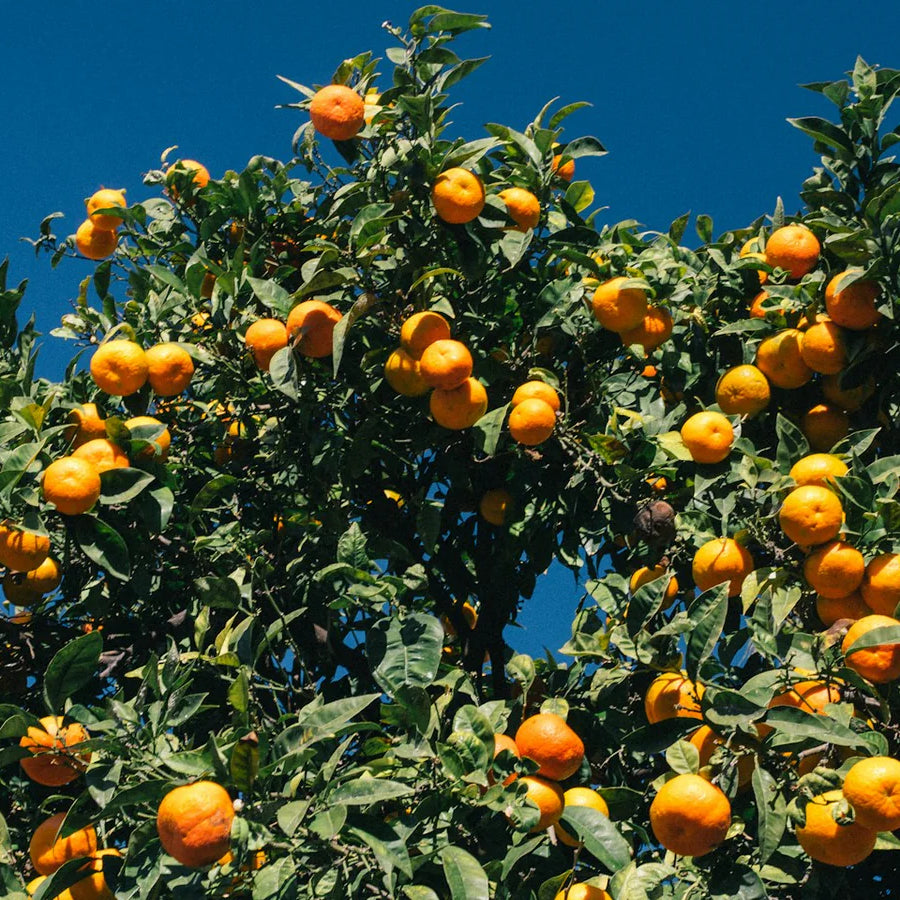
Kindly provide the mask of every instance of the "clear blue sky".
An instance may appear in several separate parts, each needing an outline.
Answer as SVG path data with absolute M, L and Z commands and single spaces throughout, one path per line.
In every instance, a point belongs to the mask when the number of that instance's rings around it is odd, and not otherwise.
M 779 193 L 790 211 L 797 208 L 799 187 L 817 161 L 808 139 L 785 123 L 785 117 L 829 113 L 830 104 L 796 86 L 803 82 L 838 79 L 861 53 L 867 62 L 900 69 L 900 5 L 892 0 L 859 0 L 840 8 L 809 0 L 731 3 L 649 0 L 639 4 L 581 0 L 553 4 L 486 0 L 451 5 L 461 11 L 487 13 L 494 28 L 464 37 L 459 52 L 493 58 L 456 89 L 455 132 L 470 139 L 483 136 L 482 123 L 495 120 L 521 129 L 552 96 L 594 104 L 571 118 L 567 135 L 594 134 L 608 147 L 608 157 L 579 162 L 579 176 L 591 179 L 606 222 L 634 218 L 660 231 L 685 210 L 713 215 L 717 232 L 740 226 L 772 208 Z M 0 256 L 11 256 L 10 281 L 31 280 L 22 313 L 36 312 L 39 329 L 49 332 L 69 306 L 90 263 L 69 261 L 54 272 L 18 238 L 37 235 L 39 220 L 55 210 L 66 214 L 56 233 L 70 234 L 84 217 L 83 199 L 100 186 L 125 187 L 132 201 L 147 197 L 140 174 L 158 165 L 162 150 L 177 143 L 183 156 L 203 161 L 215 178 L 228 168 L 240 169 L 256 153 L 287 159 L 300 114 L 273 108 L 295 97 L 275 76 L 279 74 L 307 84 L 327 82 L 339 61 L 369 48 L 381 55 L 389 42 L 381 21 L 404 24 L 418 3 L 346 1 L 328 4 L 268 0 L 140 3 L 127 1 L 113 4 L 6 4 L 0 71 L 3 94 L 2 178 L 0 182 Z M 560 646 L 567 637 L 568 612 L 578 598 L 569 575 L 552 572 L 525 611 L 514 644 L 531 653 Z M 40 371 L 58 377 L 69 351 L 47 338 Z

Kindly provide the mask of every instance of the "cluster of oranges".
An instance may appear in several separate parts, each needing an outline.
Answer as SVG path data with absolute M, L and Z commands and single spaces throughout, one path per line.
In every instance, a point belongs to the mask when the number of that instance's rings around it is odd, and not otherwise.
M 668 340 L 672 333 L 674 323 L 671 315 L 665 307 L 648 305 L 647 293 L 642 287 L 631 285 L 628 276 L 618 276 L 601 283 L 594 291 L 591 302 L 593 314 L 603 328 L 618 333 L 624 346 L 640 345 L 646 353 L 652 352 Z
M 85 257 L 92 260 L 101 260 L 112 254 L 118 242 L 117 230 L 124 220 L 115 214 L 115 210 L 128 208 L 123 190 L 101 189 L 93 194 L 86 202 L 88 217 L 76 230 L 75 243 L 78 250 Z
M 324 301 L 312 299 L 300 303 L 290 311 L 286 323 L 274 318 L 260 318 L 249 326 L 244 336 L 245 344 L 250 351 L 258 368 L 262 371 L 268 371 L 273 356 L 291 342 L 303 356 L 319 359 L 332 355 L 334 329 L 342 317 L 341 312 Z
M 550 385 L 542 381 L 532 380 L 519 386 L 513 394 L 508 423 L 510 435 L 515 441 L 526 446 L 535 446 L 542 443 L 550 437 L 556 425 L 556 415 L 560 409 L 560 400 L 557 391 Z

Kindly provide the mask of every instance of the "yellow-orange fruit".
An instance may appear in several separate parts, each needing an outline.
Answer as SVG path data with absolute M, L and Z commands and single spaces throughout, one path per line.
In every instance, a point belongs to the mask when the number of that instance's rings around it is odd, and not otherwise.
M 636 327 L 620 332 L 620 337 L 624 346 L 629 346 L 637 344 L 641 345 L 645 353 L 651 352 L 663 344 L 671 336 L 673 328 L 673 321 L 671 315 L 667 309 L 660 307 L 650 307 L 642 321 Z
M 514 187 L 500 191 L 498 195 L 505 204 L 510 217 L 516 224 L 516 230 L 523 232 L 536 227 L 540 220 L 541 211 L 539 201 L 533 193 L 522 188 Z
M 144 448 L 137 453 L 139 458 L 156 458 L 156 448 L 152 446 L 152 442 L 159 446 L 158 461 L 163 462 L 167 459 L 171 443 L 171 436 L 168 428 L 164 427 L 161 433 L 151 440 L 151 445 Z M 146 427 L 158 428 L 164 424 L 157 419 L 149 416 L 138 416 L 124 421 L 124 426 L 130 430 Z
M 522 401 L 513 407 L 509 416 L 508 424 L 511 437 L 517 442 L 526 446 L 536 446 L 549 438 L 555 428 L 556 420 L 556 414 L 551 405 L 538 398 L 531 398 Z
M 552 713 L 539 713 L 525 719 L 515 734 L 515 742 L 522 757 L 531 759 L 539 764 L 538 775 L 554 780 L 563 780 L 573 775 L 580 768 L 584 755 L 584 745 L 581 739 L 562 717 Z
M 426 348 L 437 341 L 450 339 L 451 331 L 449 323 L 441 314 L 431 311 L 422 311 L 414 314 L 406 319 L 401 326 L 400 343 L 402 349 L 414 359 L 419 360 Z
M 384 371 L 385 380 L 394 391 L 403 396 L 411 397 L 420 396 L 428 392 L 429 387 L 421 375 L 419 360 L 413 357 L 402 348 L 398 348 L 391 353 L 385 362 Z
M 594 293 L 592 300 L 593 314 L 603 327 L 616 332 L 626 332 L 641 325 L 648 311 L 646 292 L 639 288 L 626 288 L 622 286 L 630 279 L 624 276 L 619 276 L 600 284 Z
M 874 379 L 870 377 L 863 383 L 855 387 L 842 388 L 840 375 L 827 375 L 822 378 L 821 383 L 822 392 L 826 400 L 835 407 L 846 412 L 856 412 L 875 393 L 876 387 Z
M 97 851 L 97 839 L 95 829 L 90 825 L 78 830 L 64 838 L 59 837 L 59 831 L 66 816 L 65 812 L 59 812 L 43 821 L 35 830 L 30 841 L 29 848 L 30 857 L 36 871 L 45 876 L 51 875 L 65 863 L 72 859 L 91 856 Z
M 504 488 L 493 488 L 485 492 L 479 503 L 479 513 L 489 523 L 499 527 L 505 524 L 507 514 L 513 504 L 513 499 L 509 491 Z
M 842 791 L 834 790 L 818 796 L 807 802 L 805 809 L 805 826 L 796 828 L 796 837 L 802 848 L 812 859 L 835 866 L 850 866 L 861 862 L 870 855 L 875 846 L 878 833 L 856 822 L 841 826 L 834 818 L 833 809 L 842 799 Z
M 472 356 L 468 349 L 462 342 L 450 339 L 442 339 L 428 345 L 423 352 L 419 361 L 420 373 L 423 381 L 430 387 L 442 390 L 451 390 L 461 384 L 472 375 L 473 363 Z
M 842 289 L 839 284 L 855 270 L 847 270 L 834 276 L 826 286 L 825 299 L 827 313 L 836 324 L 852 330 L 865 330 L 878 323 L 882 316 L 877 307 L 877 302 L 880 295 L 880 287 L 877 282 L 861 279 Z
M 450 390 L 434 390 L 429 397 L 430 412 L 435 422 L 445 428 L 453 430 L 462 430 L 472 426 L 487 412 L 488 400 L 486 390 L 480 382 L 473 377 L 469 377 L 460 385 Z
M 842 643 L 842 650 L 845 654 L 845 663 L 863 677 L 876 684 L 888 683 L 900 677 L 900 644 L 885 644 L 847 654 L 854 642 L 872 630 L 885 627 L 900 627 L 900 621 L 892 617 L 876 614 L 872 614 L 856 621 L 847 632 Z
M 75 236 L 75 244 L 77 249 L 82 256 L 95 261 L 101 260 L 109 256 L 115 251 L 118 241 L 115 230 L 111 230 L 100 228 L 91 219 L 87 219 L 77 228 Z
M 505 750 L 510 752 L 519 759 L 520 755 L 517 746 L 513 738 L 505 734 L 494 733 L 494 745 L 493 758 L 496 759 L 500 752 Z M 503 786 L 508 786 L 518 778 L 517 773 L 513 772 L 504 779 Z M 493 773 L 488 771 L 488 781 L 491 785 L 495 783 Z
M 554 900 L 613 900 L 612 895 L 605 890 L 595 886 L 584 883 L 574 883 L 569 887 L 559 892 L 554 898 Z
M 107 436 L 105 421 L 101 419 L 96 405 L 92 403 L 87 403 L 72 409 L 68 415 L 69 424 L 64 432 L 66 440 L 71 441 L 75 448 L 88 441 L 98 438 L 103 438 Z
M 856 762 L 846 775 L 843 786 L 843 797 L 853 806 L 855 820 L 858 824 L 878 832 L 890 832 L 900 828 L 900 760 L 885 756 L 877 756 Z
M 479 177 L 466 169 L 455 167 L 442 172 L 437 178 L 432 189 L 432 201 L 438 217 L 449 224 L 465 224 L 474 220 L 480 215 L 485 203 L 484 185 Z
M 660 578 L 670 577 L 663 597 L 663 608 L 669 607 L 674 601 L 677 595 L 679 587 L 677 580 L 674 576 L 669 577 L 669 572 L 663 565 L 657 565 L 653 567 L 640 567 L 630 576 L 629 587 L 632 594 L 636 592 L 643 585 Z
M 789 475 L 799 486 L 811 484 L 827 487 L 832 480 L 847 475 L 848 467 L 839 457 L 825 453 L 815 453 L 806 456 L 797 461 L 791 468 Z
M 100 475 L 95 466 L 87 461 L 70 456 L 59 459 L 50 464 L 44 472 L 42 483 L 42 491 L 44 499 L 55 507 L 62 515 L 79 515 L 89 510 L 99 498 L 101 491 Z
M 860 590 L 863 600 L 873 611 L 879 614 L 892 616 L 900 602 L 900 554 L 889 553 L 875 556 L 866 567 Z
M 768 381 L 760 369 L 752 365 L 740 365 L 723 373 L 716 386 L 716 401 L 723 412 L 727 415 L 756 415 L 768 406 L 771 398 L 771 392 Z
M 757 350 L 756 365 L 773 385 L 786 389 L 796 389 L 810 381 L 814 373 L 803 359 L 801 349 L 802 333 L 797 329 L 785 329 L 761 341 Z
M 308 300 L 300 303 L 290 311 L 287 321 L 288 342 L 293 342 L 299 334 L 298 351 L 308 358 L 323 358 L 331 355 L 333 350 L 333 332 L 342 315 L 338 310 L 329 304 L 319 300 Z
M 828 404 L 817 404 L 801 417 L 800 426 L 812 449 L 822 452 L 827 452 L 849 433 L 850 421 L 847 415 L 835 407 Z
M 130 464 L 128 457 L 119 446 L 107 438 L 97 438 L 81 445 L 72 451 L 72 457 L 85 460 L 93 465 L 100 473 L 116 468 L 128 468 Z
M 157 830 L 164 850 L 182 864 L 189 867 L 199 867 L 211 864 L 220 858 L 229 850 L 231 828 L 234 816 L 233 803 L 227 791 L 219 784 L 209 781 L 200 781 L 174 788 L 163 797 L 157 812 Z
M 575 171 L 575 159 L 569 159 L 565 162 L 562 161 L 564 155 L 560 154 L 554 154 L 551 164 L 551 169 L 554 174 L 567 182 L 571 182 Z
M 0 564 L 12 571 L 27 572 L 36 569 L 47 559 L 50 549 L 50 540 L 48 536 L 25 530 L 14 528 L 10 522 L 0 522 Z
M 841 619 L 857 620 L 874 612 L 865 602 L 858 590 L 849 595 L 838 598 L 829 598 L 818 595 L 816 601 L 816 611 L 819 618 L 825 626 L 829 627 Z
M 710 760 L 717 749 L 725 743 L 708 725 L 702 725 L 690 735 L 689 742 L 697 748 L 699 755 L 699 765 L 701 769 L 709 765 Z M 737 764 L 738 784 L 739 788 L 743 788 L 750 783 L 755 765 L 755 758 L 749 754 L 743 754 L 738 757 Z
M 554 412 L 558 412 L 561 407 L 559 396 L 556 390 L 550 385 L 543 381 L 533 380 L 520 385 L 514 393 L 511 402 L 513 407 L 528 399 L 539 399 L 551 406 Z
M 119 396 L 128 396 L 140 390 L 148 379 L 148 365 L 145 352 L 137 343 L 124 340 L 110 340 L 100 345 L 93 355 L 90 362 L 90 372 L 99 389 L 107 394 Z
M 696 552 L 692 562 L 692 577 L 697 588 L 704 591 L 724 582 L 729 582 L 729 596 L 739 596 L 744 579 L 754 570 L 754 561 L 749 551 L 732 538 L 722 537 L 706 542 Z
M 731 806 L 725 794 L 718 788 L 698 775 L 690 774 L 680 774 L 666 782 L 660 789 L 650 806 L 650 824 L 657 841 L 666 849 L 678 855 L 696 857 L 705 855 L 724 841 L 731 823 Z
M 564 794 L 564 809 L 574 807 L 584 807 L 597 810 L 605 816 L 609 817 L 609 809 L 605 799 L 596 791 L 586 786 L 580 786 L 567 789 Z M 561 823 L 557 823 L 555 827 L 557 838 L 564 844 L 571 847 L 579 847 L 584 845 L 576 837 L 565 829 Z
M 255 321 L 248 327 L 244 337 L 245 345 L 250 349 L 257 367 L 260 371 L 268 372 L 272 358 L 280 350 L 287 346 L 288 341 L 286 324 L 276 319 L 264 318 Z
M 783 531 L 790 540 L 802 546 L 824 544 L 837 537 L 843 524 L 843 507 L 838 497 L 829 489 L 816 485 L 806 485 L 793 489 L 786 497 L 779 512 L 779 522 Z
M 48 716 L 40 719 L 40 727 L 30 726 L 18 745 L 32 755 L 20 758 L 20 764 L 27 776 L 37 783 L 46 786 L 58 787 L 73 782 L 84 770 L 85 766 L 90 760 L 90 753 L 78 753 L 70 748 L 89 739 L 87 731 L 77 722 L 65 724 L 62 716 Z
M 358 93 L 346 85 L 334 84 L 323 87 L 317 91 L 310 104 L 310 114 L 313 126 L 318 133 L 330 139 L 339 141 L 350 140 L 361 130 L 365 123 L 365 102 Z
M 9 602 L 15 605 L 27 607 L 38 603 L 45 594 L 51 593 L 59 586 L 61 579 L 61 573 L 58 563 L 52 558 L 48 556 L 37 568 L 26 572 L 16 571 L 8 571 L 4 577 L 2 584 L 4 594 Z
M 702 463 L 717 463 L 722 461 L 729 455 L 734 437 L 734 433 L 731 423 L 722 413 L 707 410 L 695 414 L 687 419 L 681 429 L 682 440 L 694 461 Z
M 814 371 L 823 374 L 836 374 L 846 367 L 848 360 L 847 347 L 840 327 L 832 321 L 826 319 L 817 322 L 804 331 L 800 344 L 803 361 Z
M 804 577 L 809 585 L 821 596 L 831 599 L 845 597 L 858 589 L 862 583 L 866 567 L 862 554 L 850 544 L 842 541 L 832 541 L 814 550 L 804 561 L 803 570 Z
M 812 232 L 803 225 L 791 224 L 775 230 L 766 242 L 765 253 L 765 261 L 770 266 L 787 270 L 792 280 L 798 280 L 811 271 L 817 264 L 821 248 L 818 240 Z
M 540 817 L 538 823 L 531 829 L 532 833 L 544 830 L 559 821 L 564 807 L 564 795 L 562 789 L 555 781 L 535 775 L 521 777 L 520 783 L 526 785 L 526 798 L 540 810 Z
M 649 687 L 644 699 L 645 714 L 651 724 L 672 718 L 702 718 L 699 702 L 704 692 L 703 686 L 690 680 L 684 672 L 666 672 L 656 677 Z
M 113 215 L 103 213 L 99 210 L 109 210 L 117 207 L 124 209 L 127 205 L 123 191 L 111 189 L 101 189 L 94 193 L 88 200 L 86 204 L 88 216 L 94 227 L 103 230 L 113 231 L 123 224 L 123 219 Z

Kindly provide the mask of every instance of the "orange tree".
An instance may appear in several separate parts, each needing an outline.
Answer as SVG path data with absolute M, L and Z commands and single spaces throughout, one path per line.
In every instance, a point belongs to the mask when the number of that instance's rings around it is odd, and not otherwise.
M 682 246 L 687 215 L 662 234 L 641 232 L 635 222 L 599 225 L 577 161 L 605 152 L 596 138 L 563 138 L 562 122 L 582 104 L 543 109 L 523 131 L 493 123 L 472 142 L 448 137 L 449 90 L 483 61 L 455 55 L 453 37 L 485 26 L 484 17 L 424 6 L 391 35 L 389 78 L 368 52 L 342 63 L 324 91 L 295 84 L 302 121 L 289 165 L 262 156 L 216 179 L 197 161 L 179 160 L 147 175 L 148 197 L 137 203 L 112 190 L 94 196 L 76 236 L 59 241 L 48 218 L 34 244 L 57 264 L 76 254 L 98 261 L 55 335 L 79 346 L 62 382 L 35 378 L 34 326 L 16 323 L 24 288 L 0 285 L 0 494 L 3 579 L 0 870 L 6 897 L 226 897 L 584 898 L 743 897 L 889 896 L 898 879 L 897 678 L 900 674 L 900 535 L 897 348 L 893 299 L 900 288 L 900 176 L 883 119 L 900 87 L 900 73 L 857 62 L 849 81 L 810 85 L 838 107 L 839 121 L 792 120 L 813 138 L 823 164 L 803 186 L 804 213 L 787 218 L 782 207 L 718 238 L 708 217 L 697 217 L 698 248 Z M 563 662 L 512 653 L 502 634 L 552 563 L 587 576 Z

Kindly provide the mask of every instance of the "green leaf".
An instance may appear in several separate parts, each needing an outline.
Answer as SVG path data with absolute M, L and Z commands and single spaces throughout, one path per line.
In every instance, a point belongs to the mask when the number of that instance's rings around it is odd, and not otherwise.
M 817 141 L 821 142 L 834 149 L 844 151 L 851 154 L 855 151 L 853 142 L 842 129 L 827 120 L 817 117 L 803 117 L 801 118 L 787 118 L 787 122 L 796 128 L 811 136 Z
M 413 786 L 388 779 L 374 778 L 365 774 L 350 781 L 340 785 L 328 795 L 328 804 L 344 804 L 348 806 L 368 806 L 372 804 L 405 796 L 413 792 Z
M 461 848 L 451 845 L 442 848 L 440 855 L 445 877 L 450 890 L 452 900 L 490 900 L 490 891 L 488 878 L 481 865 L 475 857 Z
M 509 403 L 484 414 L 474 425 L 472 431 L 477 446 L 486 456 L 493 456 L 496 451 L 500 438 L 503 432 L 503 426 L 509 407 Z
M 154 480 L 154 475 L 136 468 L 115 468 L 101 473 L 101 493 L 100 502 L 107 505 L 124 504 L 135 498 Z
M 441 659 L 444 636 L 442 626 L 436 617 L 422 613 L 418 613 L 401 618 L 396 616 L 381 619 L 370 628 L 367 636 L 366 653 L 373 670 L 372 675 L 383 690 L 390 695 L 402 686 L 427 687 L 435 679 Z
M 78 637 L 62 647 L 51 660 L 44 675 L 44 699 L 49 712 L 53 714 L 61 713 L 65 700 L 69 698 L 96 675 L 103 646 L 102 633 L 98 630 Z
M 238 790 L 246 793 L 251 791 L 259 770 L 259 741 L 255 732 L 251 732 L 238 740 L 233 749 L 230 761 L 230 772 L 232 780 Z
M 342 805 L 330 805 L 316 814 L 309 823 L 309 829 L 324 841 L 329 841 L 336 838 L 346 822 L 347 816 L 347 807 Z
M 698 748 L 686 740 L 678 740 L 666 750 L 665 759 L 671 770 L 679 774 L 696 774 L 700 767 L 700 757 Z
M 367 539 L 355 521 L 346 532 L 339 538 L 337 548 L 337 562 L 346 563 L 359 570 L 368 570 L 371 563 L 367 553 Z
M 105 522 L 93 515 L 83 515 L 72 518 L 72 531 L 76 541 L 85 555 L 111 576 L 124 581 L 130 578 L 130 559 L 127 546 L 120 534 Z
M 292 297 L 288 292 L 274 281 L 266 279 L 261 279 L 246 275 L 246 280 L 253 290 L 257 298 L 269 309 L 276 313 L 279 318 L 285 319 L 292 308 Z
M 660 889 L 664 883 L 675 877 L 676 871 L 673 867 L 660 863 L 650 863 L 640 866 L 632 862 L 613 876 L 610 883 L 610 890 L 617 900 L 654 900 L 661 896 Z
M 616 872 L 631 861 L 632 853 L 631 847 L 606 815 L 595 809 L 588 807 L 565 807 L 561 821 L 570 829 L 576 833 L 579 839 L 584 842 L 585 849 L 589 852 L 604 866 L 611 872 Z
M 776 459 L 781 470 L 787 472 L 796 461 L 810 452 L 808 441 L 802 431 L 792 422 L 779 412 L 776 419 L 776 433 L 778 440 Z
M 696 680 L 698 671 L 703 662 L 712 654 L 723 630 L 728 610 L 728 594 L 729 586 L 727 582 L 716 586 L 701 594 L 691 605 L 688 611 L 689 619 L 693 627 L 689 633 L 685 661 L 685 667 L 691 680 Z
M 774 777 L 764 768 L 757 766 L 753 772 L 751 781 L 756 802 L 758 817 L 757 840 L 759 848 L 760 864 L 765 864 L 780 845 L 787 823 L 786 802 Z
M 380 866 L 387 876 L 391 876 L 395 868 L 400 870 L 407 878 L 412 878 L 412 866 L 404 840 L 395 832 L 389 824 L 368 821 L 365 829 L 357 827 L 349 827 L 346 832 L 367 844 L 373 852 Z
M 854 641 L 845 651 L 845 659 L 849 657 L 856 652 L 882 646 L 900 644 L 900 625 L 895 626 L 883 626 L 871 629 Z
M 776 729 L 786 739 L 778 740 L 777 734 L 771 738 L 773 746 L 780 746 L 800 740 L 813 740 L 818 742 L 837 744 L 842 746 L 863 748 L 867 746 L 863 738 L 851 729 L 826 715 L 809 713 L 802 709 L 789 707 L 776 707 L 769 710 L 763 721 Z
M 709 900 L 766 900 L 770 897 L 759 875 L 747 866 L 741 865 L 735 865 L 727 871 L 710 886 Z

